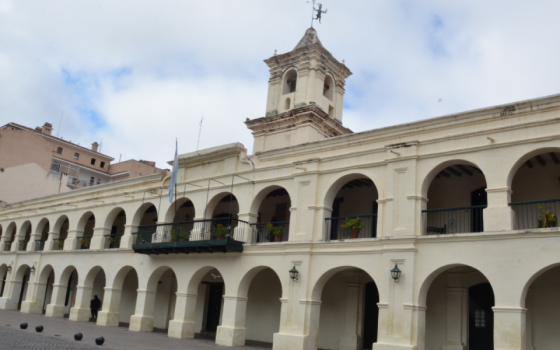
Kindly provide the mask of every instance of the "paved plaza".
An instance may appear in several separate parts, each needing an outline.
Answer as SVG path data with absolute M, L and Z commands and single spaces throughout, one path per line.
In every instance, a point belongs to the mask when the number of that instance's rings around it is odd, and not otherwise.
M 0 349 L 55 349 L 59 350 L 72 349 L 167 349 L 198 350 L 223 348 L 224 349 L 241 349 L 248 350 L 265 349 L 266 347 L 249 345 L 241 347 L 218 347 L 213 340 L 201 339 L 176 339 L 168 338 L 166 333 L 155 332 L 151 333 L 144 333 L 130 332 L 126 327 L 106 327 L 98 326 L 92 322 L 76 322 L 63 318 L 51 318 L 40 315 L 27 314 L 11 310 L 0 310 Z M 95 339 L 99 336 L 105 337 L 105 343 L 101 346 L 95 345 Z M 79 332 L 83 333 L 83 339 L 75 342 L 73 335 Z M 37 325 L 41 325 L 45 328 L 42 333 L 38 333 L 34 330 Z M 21 330 L 19 325 L 24 322 L 28 323 L 29 327 L 25 330 Z

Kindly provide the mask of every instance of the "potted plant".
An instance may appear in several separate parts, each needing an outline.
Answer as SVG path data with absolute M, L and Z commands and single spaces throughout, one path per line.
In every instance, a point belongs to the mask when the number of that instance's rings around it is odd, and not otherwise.
M 271 223 L 268 223 L 267 226 L 268 230 L 273 234 L 275 243 L 276 242 L 281 242 L 283 237 L 283 226 L 275 226 Z
M 5 245 L 8 250 L 12 247 L 11 246 L 12 242 L 6 242 Z
M 21 240 L 19 245 L 21 246 L 19 247 L 25 248 L 27 244 L 27 241 Z
M 109 241 L 109 243 L 112 247 L 113 248 L 119 248 L 120 242 L 120 236 L 111 236 L 108 241 Z
M 357 217 L 352 219 L 348 218 L 345 218 L 345 223 L 341 225 L 341 229 L 350 233 L 350 239 L 354 239 L 358 238 L 360 230 L 364 227 L 364 225 L 361 221 L 361 217 Z
M 544 208 L 540 203 L 538 206 L 538 215 L 539 213 L 538 222 L 538 228 L 542 228 L 557 227 L 558 222 L 558 218 L 557 217 L 554 213 L 550 212 L 550 207 L 546 207 Z
M 88 237 L 84 237 L 80 239 L 80 243 L 82 247 L 87 248 L 89 248 L 89 244 L 90 244 Z
M 60 239 L 62 240 L 58 240 L 57 243 L 57 247 L 60 251 L 61 250 L 63 249 L 64 241 L 65 240 Z
M 214 232 L 218 240 L 219 239 L 224 239 L 227 233 L 227 229 L 224 225 L 220 224 L 217 224 L 214 229 Z

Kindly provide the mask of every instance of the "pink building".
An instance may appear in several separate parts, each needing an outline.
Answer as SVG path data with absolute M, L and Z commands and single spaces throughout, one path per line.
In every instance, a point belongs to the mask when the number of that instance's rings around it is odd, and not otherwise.
M 98 151 L 99 144 L 95 141 L 90 148 L 83 147 L 52 135 L 52 124 L 46 123 L 41 127 L 33 129 L 14 123 L 8 123 L 0 128 L 0 202 L 12 203 L 34 198 L 70 191 L 76 189 L 93 186 L 150 174 L 166 171 L 155 167 L 155 162 L 131 160 L 110 164 L 115 159 Z

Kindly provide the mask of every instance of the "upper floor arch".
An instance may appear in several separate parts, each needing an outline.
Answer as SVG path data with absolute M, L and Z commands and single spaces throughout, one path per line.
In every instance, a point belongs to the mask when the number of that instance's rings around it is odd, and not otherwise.
M 284 95 L 296 92 L 297 81 L 298 75 L 297 70 L 294 68 L 288 68 L 284 74 L 282 81 L 282 95 Z
M 131 225 L 136 226 L 153 225 L 157 223 L 158 219 L 158 211 L 156 205 L 152 202 L 143 202 L 135 211 L 132 220 Z

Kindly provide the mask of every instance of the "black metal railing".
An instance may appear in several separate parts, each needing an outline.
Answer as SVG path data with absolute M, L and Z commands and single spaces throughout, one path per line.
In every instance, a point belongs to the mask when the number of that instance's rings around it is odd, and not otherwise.
M 11 245 L 14 243 L 11 241 L 7 241 L 5 242 L 4 251 L 10 251 L 11 249 Z
M 77 238 L 80 245 L 80 249 L 88 249 L 90 248 L 91 240 L 92 237 L 90 236 L 81 236 Z
M 109 235 L 105 235 L 109 243 L 109 249 L 113 249 L 120 248 L 120 243 L 121 239 L 124 234 L 107 234 Z
M 377 235 L 377 214 L 369 214 L 365 215 L 338 217 L 325 218 L 325 241 L 350 239 L 363 238 L 375 238 Z
M 38 251 L 43 251 L 46 240 L 40 239 L 39 240 L 35 240 L 36 244 L 35 250 Z
M 251 229 L 248 223 L 240 220 L 227 218 L 223 219 L 209 219 L 183 222 L 159 224 L 142 226 L 138 226 L 138 232 L 133 233 L 134 239 L 134 244 L 146 244 L 212 240 L 230 238 L 236 241 L 244 242 L 246 235 L 250 233 Z
M 18 246 L 18 250 L 21 251 L 26 251 L 27 249 L 27 247 L 29 240 L 20 240 Z
M 468 233 L 483 232 L 484 228 L 483 221 L 483 210 L 488 206 L 484 205 L 478 205 L 480 206 L 459 207 L 455 208 L 435 209 L 423 210 L 422 214 L 426 230 L 425 233 L 429 235 L 436 234 L 447 234 Z
M 279 242 L 285 242 L 289 240 L 289 221 L 285 221 L 281 222 L 261 223 L 252 223 L 251 225 L 253 234 L 251 242 L 254 244 L 264 243 Z
M 60 238 L 58 239 L 53 239 L 54 244 L 53 245 L 53 250 L 63 250 L 64 248 L 64 244 L 65 238 Z
M 552 199 L 554 200 L 533 201 L 510 203 L 510 205 L 515 214 L 514 228 L 519 230 L 528 229 L 543 228 L 558 227 L 558 215 L 560 212 L 560 199 Z

